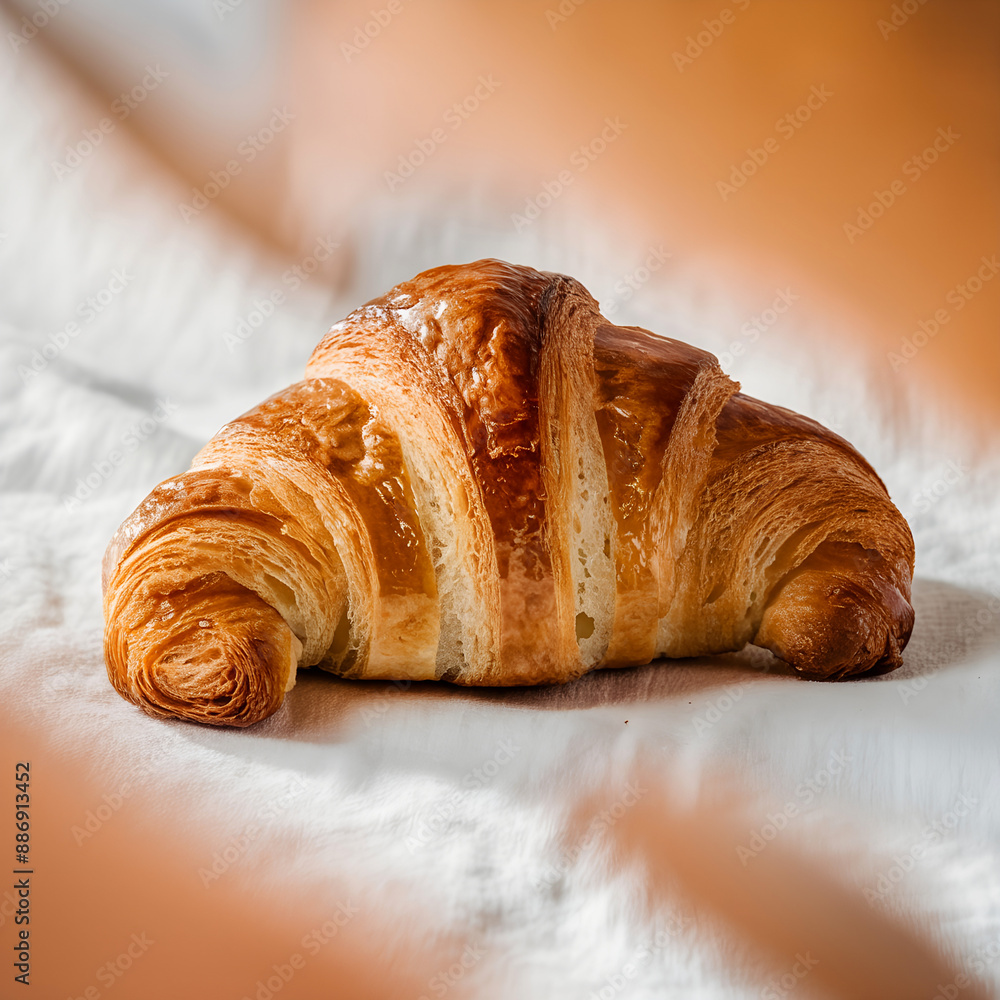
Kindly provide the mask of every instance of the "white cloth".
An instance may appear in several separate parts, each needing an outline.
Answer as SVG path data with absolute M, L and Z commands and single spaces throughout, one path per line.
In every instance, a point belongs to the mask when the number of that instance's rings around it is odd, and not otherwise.
M 308 282 L 238 345 L 225 341 L 282 280 L 282 270 L 208 211 L 188 225 L 176 211 L 184 193 L 118 131 L 67 177 L 53 176 L 76 122 L 98 117 L 35 48 L 0 58 L 0 323 L 0 712 L 20 718 L 96 775 L 121 775 L 158 792 L 163 811 L 183 811 L 190 848 L 206 859 L 266 810 L 264 833 L 225 876 L 252 886 L 282 884 L 287 898 L 345 883 L 371 895 L 399 885 L 419 900 L 430 932 L 455 935 L 483 949 L 482 980 L 503 995 L 580 998 L 605 988 L 666 917 L 637 907 L 635 874 L 617 870 L 596 841 L 567 855 L 558 836 L 567 813 L 594 788 L 619 797 L 632 760 L 652 761 L 653 772 L 697 788 L 722 771 L 761 802 L 760 835 L 774 809 L 796 806 L 783 832 L 860 890 L 882 888 L 875 906 L 922 926 L 962 967 L 1000 938 L 1000 813 L 997 724 L 1000 703 L 1000 465 L 918 406 L 889 411 L 878 383 L 843 351 L 823 357 L 821 336 L 799 339 L 795 317 L 749 350 L 733 373 L 752 394 L 808 412 L 850 438 L 879 470 L 914 530 L 917 546 L 916 625 L 903 668 L 888 677 L 837 685 L 812 684 L 763 668 L 770 658 L 750 653 L 594 675 L 561 689 L 485 692 L 430 685 L 407 690 L 304 673 L 277 716 L 245 732 L 149 719 L 112 691 L 102 661 L 100 558 L 113 530 L 153 485 L 180 470 L 221 423 L 298 377 L 315 342 L 355 304 L 432 264 L 495 255 L 577 275 L 599 296 L 622 269 L 586 240 L 568 238 L 544 220 L 520 236 L 503 221 L 467 229 L 425 209 L 402 224 L 377 206 L 338 236 L 357 259 L 356 282 L 337 297 Z M 685 924 L 628 982 L 628 997 L 759 997 L 767 977 L 710 920 Z M 696 264 L 666 271 L 614 315 L 718 351 L 725 350 L 737 311 Z M 1000 961 L 990 961 L 981 978 L 1000 989 Z M 385 916 L 385 935 L 404 933 Z

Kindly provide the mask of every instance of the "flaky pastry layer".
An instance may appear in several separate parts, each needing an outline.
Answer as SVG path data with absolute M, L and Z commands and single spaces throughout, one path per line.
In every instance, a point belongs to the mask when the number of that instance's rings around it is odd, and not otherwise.
M 567 276 L 487 260 L 427 271 L 361 307 L 331 329 L 309 360 L 304 379 L 227 425 L 197 455 L 190 470 L 159 485 L 119 529 L 104 558 L 105 654 L 110 678 L 119 692 L 152 714 L 246 726 L 276 711 L 300 667 L 317 666 L 347 677 L 505 685 L 565 682 L 598 667 L 620 667 L 762 645 L 807 677 L 833 679 L 896 668 L 912 628 L 913 537 L 878 476 L 848 442 L 813 421 L 743 395 L 708 352 L 636 328 L 611 325 L 583 286 Z

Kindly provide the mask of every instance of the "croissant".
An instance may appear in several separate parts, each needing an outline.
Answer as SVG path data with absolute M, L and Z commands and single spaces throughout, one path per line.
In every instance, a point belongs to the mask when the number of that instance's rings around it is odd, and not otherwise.
M 158 485 L 116 532 L 104 557 L 105 659 L 114 688 L 149 713 L 228 725 L 250 725 L 274 713 L 302 667 L 314 665 L 348 678 L 448 681 L 466 685 L 522 685 L 569 681 L 592 669 L 739 650 L 750 642 L 767 648 L 807 678 L 835 679 L 899 667 L 915 616 L 909 600 L 914 554 L 912 535 L 876 473 L 848 442 L 810 419 L 743 395 L 709 352 L 635 328 L 611 325 L 583 286 L 571 278 L 492 260 L 428 270 L 351 313 L 332 328 L 309 359 L 304 378 L 221 429 L 196 456 L 189 470 Z

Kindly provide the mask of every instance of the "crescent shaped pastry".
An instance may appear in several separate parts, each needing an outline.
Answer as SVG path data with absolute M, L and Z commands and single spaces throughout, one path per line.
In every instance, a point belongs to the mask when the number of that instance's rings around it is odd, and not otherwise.
M 152 714 L 229 725 L 251 725 L 277 710 L 299 667 L 317 666 L 352 679 L 445 680 L 468 685 L 521 685 L 569 681 L 592 669 L 738 650 L 750 642 L 768 648 L 807 678 L 836 679 L 896 668 L 912 628 L 913 536 L 876 473 L 848 442 L 810 419 L 742 395 L 708 352 L 634 328 L 609 324 L 583 285 L 568 277 L 487 260 L 426 271 L 354 311 L 330 330 L 309 360 L 303 379 L 222 428 L 182 474 L 159 484 L 117 531 L 104 557 L 105 656 L 110 679 L 120 693 Z

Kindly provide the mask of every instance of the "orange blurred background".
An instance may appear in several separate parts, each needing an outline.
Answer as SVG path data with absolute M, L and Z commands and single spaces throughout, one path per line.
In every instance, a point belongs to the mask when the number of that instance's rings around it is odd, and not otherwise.
M 605 0 L 520 0 L 471 5 L 457 0 L 374 0 L 253 5 L 217 0 L 212 6 L 144 1 L 123 16 L 111 1 L 74 0 L 43 33 L 106 102 L 162 53 L 175 78 L 126 122 L 200 191 L 250 134 L 264 135 L 277 107 L 295 117 L 266 141 L 219 195 L 218 204 L 296 260 L 321 236 L 363 226 L 364 209 L 375 204 L 404 218 L 421 198 L 444 200 L 508 241 L 543 211 L 595 220 L 595 240 L 614 233 L 623 273 L 642 265 L 651 247 L 664 247 L 673 259 L 708 259 L 720 280 L 754 313 L 769 304 L 777 288 L 795 288 L 803 315 L 831 318 L 870 353 L 876 379 L 888 395 L 910 390 L 991 429 L 1000 415 L 1000 281 L 996 281 L 1000 240 L 1000 5 L 990 0 L 755 0 L 609 3 Z M 350 272 L 349 239 L 326 268 L 334 284 Z M 173 21 L 141 16 L 168 9 Z

